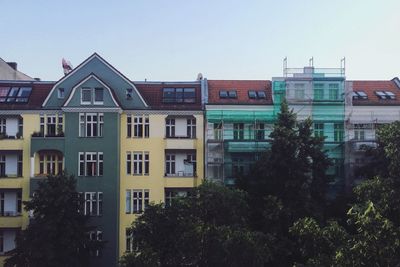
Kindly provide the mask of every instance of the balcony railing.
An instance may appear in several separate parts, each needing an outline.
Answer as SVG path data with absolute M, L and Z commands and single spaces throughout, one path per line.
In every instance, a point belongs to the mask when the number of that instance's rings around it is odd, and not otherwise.
M 12 217 L 21 216 L 21 213 L 17 211 L 0 211 L 0 216 L 5 217 Z
M 45 134 L 42 132 L 36 132 L 32 133 L 32 135 L 30 136 L 35 137 L 47 138 L 58 137 L 64 137 L 64 132 L 60 131 L 62 132 L 55 133 L 51 133 Z

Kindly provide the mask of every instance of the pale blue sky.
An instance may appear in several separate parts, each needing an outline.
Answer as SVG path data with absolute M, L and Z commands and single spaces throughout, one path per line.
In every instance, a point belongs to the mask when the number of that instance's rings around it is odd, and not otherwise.
M 251 1 L 219 0 L 196 1 L 182 0 L 81 1 L 69 0 L 62 1 L 26 0 L 10 1 L 0 0 L 0 55 L 4 60 L 18 62 L 20 70 L 33 77 L 39 77 L 43 80 L 57 80 L 62 77 L 61 58 L 66 57 L 75 67 L 94 52 L 98 53 L 124 74 L 134 80 L 194 80 L 199 72 L 209 79 L 267 79 L 282 75 L 282 59 L 287 55 L 289 67 L 301 67 L 307 64 L 309 58 L 313 56 L 315 67 L 339 67 L 341 57 L 346 56 L 346 75 L 348 79 L 389 79 L 400 75 L 400 0 L 340 0 L 336 1 L 314 0 Z

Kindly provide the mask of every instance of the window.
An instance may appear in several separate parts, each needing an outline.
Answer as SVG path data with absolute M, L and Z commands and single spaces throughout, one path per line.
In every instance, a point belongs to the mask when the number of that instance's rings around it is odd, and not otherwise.
M 57 90 L 58 94 L 58 99 L 64 99 L 65 95 L 65 89 L 63 88 L 58 88 L 58 92 Z
M 322 123 L 315 123 L 314 126 L 314 133 L 315 137 L 324 137 L 324 124 Z
M 342 142 L 344 138 L 344 125 L 341 123 L 335 123 L 334 126 L 334 141 L 337 142 Z
M 144 152 L 144 175 L 149 175 L 149 152 Z
M 219 92 L 219 96 L 221 99 L 226 98 L 228 98 L 228 92 L 225 90 L 220 90 Z
M 92 241 L 102 241 L 103 239 L 103 232 L 101 231 L 90 231 L 89 234 L 89 239 Z M 94 251 L 90 251 L 90 255 L 92 256 L 96 256 L 97 257 L 101 256 L 101 250 L 97 249 Z
M 194 103 L 196 102 L 195 89 L 196 88 L 163 88 L 163 102 L 166 103 Z
M 144 211 L 144 209 L 146 209 L 149 204 L 149 190 L 145 189 L 144 190 L 140 189 L 138 189 L 128 190 L 130 189 L 126 190 L 126 213 L 140 213 Z
M 18 119 L 18 133 L 22 138 L 23 134 L 23 119 L 24 118 L 20 117 Z
M 365 140 L 365 130 L 368 126 L 364 124 L 355 124 L 354 127 L 354 138 L 355 140 L 359 140 L 361 141 Z
M 127 165 L 127 174 L 129 175 L 131 174 L 132 166 L 132 157 L 130 152 L 127 152 L 127 156 L 126 160 L 127 164 L 126 167 Z
M 338 100 L 339 98 L 339 84 L 335 84 L 337 83 L 333 84 L 330 84 L 328 85 L 329 89 L 329 100 Z
M 135 116 L 134 119 L 134 137 L 143 137 L 143 120 L 142 116 Z
M 127 137 L 131 137 L 132 135 L 132 117 L 129 115 L 127 115 Z
M 95 88 L 94 91 L 94 104 L 103 104 L 104 98 L 104 89 L 102 88 Z
M 51 174 L 54 175 L 56 170 L 56 157 L 53 153 L 53 155 L 47 155 L 46 160 L 47 160 L 46 164 L 47 174 Z
M 165 205 L 167 206 L 171 206 L 173 202 L 179 199 L 180 198 L 190 197 L 192 195 L 192 191 L 189 189 L 173 189 L 167 188 L 169 189 L 165 189 Z
M 213 136 L 215 140 L 222 140 L 222 123 L 214 123 L 213 126 Z
M 253 90 L 249 90 L 248 93 L 248 97 L 251 99 L 256 99 L 257 98 L 257 94 L 256 91 Z
M 260 99 L 266 99 L 267 97 L 266 96 L 266 92 L 264 91 L 257 91 L 257 97 Z
M 378 97 L 380 99 L 388 100 L 392 100 L 396 99 L 396 98 L 395 94 L 389 91 L 375 91 L 375 93 Z
M 0 177 L 6 177 L 6 156 L 4 155 L 0 155 Z
M 24 103 L 28 102 L 32 89 L 31 87 L 0 87 L 0 102 L 13 103 Z
M 148 175 L 149 173 L 149 152 L 127 152 L 127 174 L 130 175 L 130 174 L 137 175 Z M 132 153 L 133 155 L 133 165 L 132 162 Z M 132 168 L 133 166 L 133 170 L 132 172 Z
M 0 215 L 3 216 L 5 215 L 5 209 L 4 211 L 5 201 L 5 196 L 4 192 L 0 192 Z
M 22 177 L 23 167 L 23 161 L 22 154 L 19 154 L 17 160 L 17 175 L 18 177 Z
M 196 119 L 192 118 L 194 119 L 187 119 L 187 137 L 190 138 L 196 138 Z
M 175 155 L 173 154 L 166 154 L 166 175 L 175 175 Z
M 243 175 L 244 173 L 244 159 L 242 158 L 233 158 L 232 161 L 232 173 L 233 177 L 237 177 Z
M 235 139 L 233 140 L 240 140 L 244 139 L 244 124 L 242 123 L 234 123 L 233 126 L 234 130 L 233 134 L 234 134 L 233 138 Z
M 229 98 L 235 99 L 236 97 L 237 99 L 237 92 L 235 90 L 231 90 L 227 92 L 229 93 L 228 94 Z
M 352 99 L 359 100 L 367 100 L 368 98 L 367 94 L 365 92 L 361 91 L 354 91 L 352 97 L 354 98 Z
M 80 122 L 79 132 L 79 136 L 82 137 L 101 137 L 103 136 L 104 114 L 102 113 L 79 113 Z
M 63 115 L 61 114 L 50 114 L 46 115 L 41 113 L 40 118 L 40 136 L 52 137 L 63 136 Z M 20 122 L 20 128 L 19 130 L 22 134 L 23 128 L 23 121 Z
M 166 137 L 174 137 L 175 135 L 175 119 L 166 119 Z
M 17 193 L 16 209 L 16 210 L 18 214 L 21 214 L 22 210 L 22 193 L 23 192 L 19 191 Z
M 56 136 L 56 115 L 48 115 L 47 118 L 47 122 L 46 127 L 47 129 L 46 136 Z
M 89 88 L 82 88 L 81 91 L 81 104 L 91 104 L 92 100 L 92 90 Z
M 4 253 L 4 240 L 3 231 L 4 230 L 0 229 L 0 252 L 1 254 Z
M 196 155 L 194 152 L 193 154 L 189 154 L 187 155 L 186 164 L 190 164 L 192 165 L 192 169 L 191 172 L 189 167 L 189 170 L 184 172 L 184 176 L 196 176 L 196 170 L 197 166 L 196 159 Z
M 131 100 L 132 98 L 133 89 L 132 88 L 128 88 L 127 90 L 126 88 L 126 98 L 127 100 Z
M 85 202 L 84 209 L 84 215 L 97 216 L 102 216 L 103 210 L 103 193 L 101 192 L 85 192 L 84 195 L 84 204 Z
M 101 152 L 79 152 L 79 171 L 78 169 L 79 176 L 102 176 L 103 174 L 103 153 Z
M 0 133 L 6 134 L 6 118 L 0 118 Z
M 265 138 L 265 127 L 264 123 L 256 123 L 255 128 L 255 139 L 258 140 L 264 140 Z
M 130 228 L 126 228 L 126 252 L 133 252 L 133 245 L 132 232 Z
M 142 169 L 143 163 L 143 159 L 142 152 L 134 152 L 133 155 L 133 174 L 136 175 L 142 175 L 143 171 L 143 167 Z
M 144 125 L 144 129 L 145 133 L 144 134 L 145 138 L 148 138 L 149 136 L 150 125 L 149 121 L 149 117 L 150 116 L 146 115 L 144 117 L 145 122 Z
M 149 137 L 149 132 L 150 128 L 149 117 L 148 115 L 139 115 L 133 117 L 133 137 L 140 138 L 144 137 L 147 138 Z M 127 137 L 132 137 L 132 115 L 127 115 Z

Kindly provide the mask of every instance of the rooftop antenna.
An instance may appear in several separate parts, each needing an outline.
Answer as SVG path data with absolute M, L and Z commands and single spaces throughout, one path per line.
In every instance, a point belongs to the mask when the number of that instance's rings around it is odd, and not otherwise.
M 63 57 L 62 59 L 62 66 L 64 73 L 64 75 L 66 75 L 72 71 L 73 67 L 70 61 L 66 60 Z
M 287 58 L 286 56 L 283 60 L 283 73 L 284 77 L 287 77 Z
M 314 67 L 314 60 L 312 56 L 309 60 L 309 67 Z

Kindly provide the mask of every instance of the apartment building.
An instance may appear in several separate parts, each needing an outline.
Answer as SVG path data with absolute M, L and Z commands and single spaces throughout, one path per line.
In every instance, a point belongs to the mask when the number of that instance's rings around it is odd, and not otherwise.
M 339 68 L 316 68 L 312 65 L 302 68 L 288 68 L 285 60 L 283 75 L 269 80 L 207 80 L 201 76 L 195 81 L 168 82 L 164 81 L 131 81 L 98 54 L 94 54 L 56 82 L 39 81 L 22 74 L 14 75 L 8 64 L 1 61 L 0 71 L 6 69 L 0 81 L 0 266 L 5 258 L 4 253 L 15 247 L 14 240 L 19 231 L 27 226 L 29 219 L 21 202 L 29 199 L 40 180 L 64 170 L 76 177 L 78 190 L 83 200 L 83 212 L 91 218 L 91 223 L 98 228 L 89 237 L 107 241 L 103 250 L 93 258 L 93 266 L 117 266 L 118 260 L 124 253 L 133 249 L 129 228 L 150 202 L 170 204 L 174 198 L 190 195 L 194 186 L 199 186 L 204 178 L 231 186 L 237 177 L 246 174 L 251 166 L 270 145 L 269 137 L 284 97 L 301 121 L 311 117 L 315 135 L 325 137 L 324 147 L 335 164 L 327 171 L 332 177 L 331 189 L 351 188 L 359 179 L 356 170 L 366 162 L 365 151 L 366 146 L 375 146 L 375 132 L 379 125 L 400 119 L 400 82 L 398 78 L 386 81 L 346 81 L 344 64 Z

